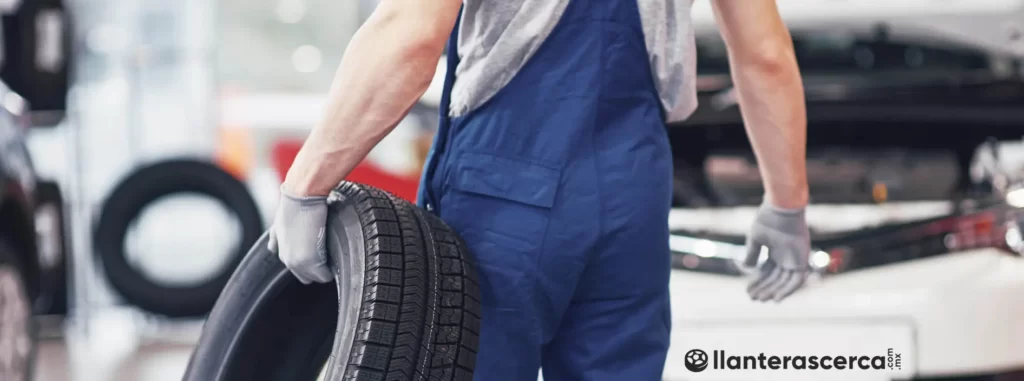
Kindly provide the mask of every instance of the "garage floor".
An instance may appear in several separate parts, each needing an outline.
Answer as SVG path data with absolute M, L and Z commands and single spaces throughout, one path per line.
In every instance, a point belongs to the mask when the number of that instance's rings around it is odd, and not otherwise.
M 123 381 L 180 381 L 192 346 L 177 344 L 156 344 L 144 346 L 127 356 L 109 356 L 102 352 L 95 352 L 90 355 L 78 357 L 79 367 L 74 373 L 66 344 L 60 340 L 50 340 L 41 344 L 36 370 L 36 381 L 84 381 L 88 380 Z
M 112 309 L 108 311 L 100 311 L 91 317 L 88 331 L 68 323 L 63 330 L 59 321 L 46 321 L 42 323 L 42 340 L 39 347 L 36 368 L 36 381 L 180 381 L 200 328 L 199 322 L 173 323 L 155 323 L 147 320 L 134 311 Z
M 116 307 L 123 304 L 105 281 L 101 274 L 85 271 L 80 278 L 88 292 L 92 306 L 88 316 L 69 321 L 53 318 L 40 319 L 42 341 L 39 346 L 35 381 L 181 381 L 194 343 L 198 340 L 201 325 L 200 321 L 160 321 L 133 308 Z M 209 206 L 189 197 L 176 197 L 149 208 L 143 217 L 166 213 L 162 220 L 149 221 L 143 218 L 128 242 L 135 264 L 148 276 L 158 281 L 171 282 L 187 282 L 194 278 L 200 278 L 222 266 L 228 250 L 232 241 L 232 221 L 220 221 L 224 214 L 219 205 Z M 255 194 L 261 202 L 276 201 L 276 194 Z M 74 260 L 84 264 L 93 258 L 88 254 Z M 277 191 L 276 186 L 259 188 Z M 197 220 L 206 221 L 202 224 L 190 223 Z

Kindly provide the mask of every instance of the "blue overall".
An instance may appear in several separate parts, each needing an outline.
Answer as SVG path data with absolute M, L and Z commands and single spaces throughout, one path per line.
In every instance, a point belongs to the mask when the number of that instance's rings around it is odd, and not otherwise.
M 636 0 L 573 0 L 551 35 L 508 85 L 487 102 L 465 115 L 450 119 L 447 114 L 458 56 L 457 45 L 458 24 L 449 42 L 448 67 L 442 100 L 439 130 L 425 168 L 419 196 L 420 205 L 437 214 L 462 236 L 479 265 L 482 317 L 475 381 L 535 380 L 542 366 L 545 380 L 660 381 L 669 343 L 670 315 L 668 292 L 670 265 L 667 222 L 671 193 L 672 161 L 661 107 L 651 71 Z

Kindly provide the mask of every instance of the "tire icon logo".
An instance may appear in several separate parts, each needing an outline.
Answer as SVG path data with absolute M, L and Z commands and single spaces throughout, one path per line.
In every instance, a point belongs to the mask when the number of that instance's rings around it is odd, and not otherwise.
M 701 372 L 706 369 L 708 362 L 708 356 L 703 350 L 697 349 L 692 349 L 685 354 L 684 360 L 684 364 L 687 369 L 692 372 Z

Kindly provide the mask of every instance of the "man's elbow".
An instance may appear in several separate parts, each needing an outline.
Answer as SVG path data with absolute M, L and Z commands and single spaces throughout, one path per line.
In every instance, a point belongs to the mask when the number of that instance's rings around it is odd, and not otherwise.
M 421 95 L 426 92 L 432 81 L 437 68 L 437 64 L 440 54 L 440 48 L 436 48 L 430 41 L 424 41 L 412 46 L 406 47 L 403 53 L 402 60 L 409 65 L 413 72 L 409 79 L 410 83 L 417 93 Z
M 413 54 L 427 54 L 439 56 L 442 51 L 454 24 L 457 13 L 449 15 L 447 10 L 443 11 L 436 6 L 419 9 L 409 6 L 403 2 L 388 1 L 381 4 L 362 27 L 381 35 L 387 35 L 392 39 L 396 39 L 402 42 L 407 51 Z
M 799 71 L 792 44 L 788 42 L 783 42 L 764 42 L 760 43 L 754 48 L 744 52 L 734 55 L 734 66 L 743 71 L 756 73 L 761 76 L 776 77 L 785 77 L 795 75 L 799 75 Z
M 376 45 L 376 49 L 391 63 L 401 63 L 402 70 L 408 70 L 407 80 L 415 82 L 411 84 L 419 88 L 422 77 L 424 91 L 429 84 L 437 67 L 437 63 L 449 35 L 450 27 L 446 30 L 433 24 L 424 22 L 422 18 L 411 17 L 405 12 L 378 12 L 363 25 L 358 34 L 369 38 L 367 43 Z

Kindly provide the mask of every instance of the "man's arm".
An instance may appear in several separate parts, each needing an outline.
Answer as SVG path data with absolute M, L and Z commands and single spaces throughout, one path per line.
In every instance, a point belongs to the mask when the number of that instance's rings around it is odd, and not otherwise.
M 727 47 L 732 77 L 737 93 L 742 116 L 764 180 L 766 201 L 778 208 L 794 209 L 804 207 L 808 201 L 808 187 L 806 175 L 806 117 L 803 85 L 796 61 L 791 37 L 778 12 L 775 0 L 714 0 L 712 4 L 719 27 Z
M 322 196 L 328 194 L 404 117 L 429 86 L 447 38 L 455 23 L 462 0 L 382 0 L 369 18 L 354 35 L 347 48 L 331 87 L 326 108 L 320 122 L 314 127 L 287 174 L 282 189 L 295 196 Z

